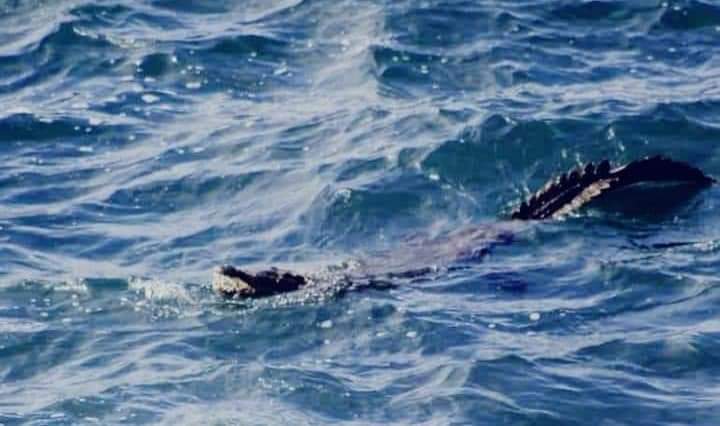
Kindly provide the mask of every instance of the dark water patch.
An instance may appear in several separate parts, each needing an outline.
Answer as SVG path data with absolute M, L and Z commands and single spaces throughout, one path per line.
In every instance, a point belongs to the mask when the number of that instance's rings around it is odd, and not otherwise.
M 10 204 L 24 204 L 28 205 L 54 203 L 65 200 L 70 200 L 84 194 L 86 192 L 85 188 L 79 188 L 72 185 L 67 185 L 50 186 L 42 188 L 26 190 L 27 191 L 17 192 L 7 197 L 4 197 L 4 201 Z
M 13 55 L 0 57 L 0 76 L 11 80 L 1 87 L 1 93 L 9 93 L 28 86 L 41 83 L 57 75 L 64 74 L 74 75 L 78 77 L 89 75 L 88 71 L 103 71 L 109 62 L 102 60 L 107 57 L 107 52 L 114 50 L 114 45 L 100 36 L 92 36 L 84 32 L 74 22 L 66 22 L 58 25 L 53 31 L 26 51 Z M 83 50 L 83 55 L 66 55 L 65 48 L 74 51 Z
M 676 4 L 669 4 L 666 8 L 656 28 L 657 30 L 662 29 L 667 29 L 681 31 L 690 31 L 720 25 L 720 7 L 709 2 L 693 0 L 686 2 L 680 2 Z
M 363 159 L 352 159 L 344 163 L 338 172 L 337 182 L 349 181 L 361 177 L 366 177 L 374 172 L 379 172 L 387 169 L 388 163 L 387 158 L 384 157 L 367 160 Z
M 690 69 L 694 68 L 700 70 L 705 66 L 712 62 L 716 52 L 716 45 L 715 40 L 711 38 L 707 39 L 699 38 L 690 44 L 686 43 L 680 43 L 675 39 L 669 36 L 658 37 L 657 43 L 645 47 L 638 52 L 641 61 L 657 61 L 675 67 L 681 66 Z M 642 67 L 634 71 L 643 70 L 645 75 L 656 77 L 662 77 L 666 75 L 650 68 Z
M 308 228 L 308 233 L 316 244 L 345 247 L 351 246 L 360 240 L 389 243 L 410 229 L 423 229 L 431 224 L 433 215 L 439 212 L 446 219 L 477 213 L 477 207 L 472 199 L 465 198 L 445 187 L 432 172 L 418 174 L 416 168 L 413 173 L 396 177 L 397 169 L 392 176 L 377 180 L 366 174 L 357 182 L 363 182 L 359 187 L 353 186 L 349 187 L 339 186 L 325 188 L 302 217 Z M 374 167 L 386 163 L 384 159 L 367 166 Z M 359 171 L 353 167 L 353 174 Z
M 498 174 L 511 181 L 517 179 L 516 172 L 531 173 L 539 184 L 560 169 L 573 167 L 579 158 L 605 158 L 602 152 L 609 147 L 603 148 L 598 155 L 599 125 L 590 120 L 539 120 L 517 121 L 505 116 L 495 114 L 488 117 L 479 125 L 465 128 L 457 138 L 445 142 L 428 154 L 422 162 L 423 169 L 436 174 L 443 180 L 469 189 L 492 186 L 497 183 Z
M 173 92 L 165 90 L 158 90 L 150 88 L 139 92 L 136 91 L 120 93 L 98 105 L 95 105 L 91 108 L 96 111 L 108 114 L 116 115 L 120 114 L 142 120 L 159 121 L 167 121 L 173 118 L 175 114 L 185 112 L 187 109 L 183 98 Z M 132 139 L 138 137 L 132 133 L 128 133 L 124 139 Z M 175 80 L 174 84 L 181 84 L 184 89 L 184 82 Z
M 109 197 L 105 202 L 114 208 L 129 208 L 137 214 L 177 211 L 198 206 L 198 199 L 205 199 L 207 203 L 213 200 L 223 200 L 228 194 L 237 192 L 260 180 L 266 174 L 261 172 L 252 173 L 221 177 L 217 176 L 202 177 L 198 176 L 187 176 L 183 178 L 174 180 L 163 180 L 118 190 Z
M 416 8 L 401 4 L 395 7 L 385 20 L 385 27 L 394 34 L 395 40 L 402 44 L 416 46 L 424 48 L 450 48 L 472 42 L 486 36 L 495 25 L 495 18 L 491 12 L 479 5 L 475 5 L 470 2 L 461 2 L 455 5 L 443 4 Z
M 487 287 L 492 290 L 497 290 L 512 293 L 522 293 L 526 291 L 530 285 L 532 278 L 525 278 L 513 273 L 490 273 L 482 277 L 482 280 Z
M 174 239 L 169 244 L 170 246 L 179 248 L 190 247 L 204 247 L 208 244 L 216 240 L 224 233 L 225 233 L 230 226 L 227 226 L 222 228 L 218 227 L 211 227 L 188 235 L 184 235 Z
M 14 192 L 34 190 L 33 185 L 46 186 L 51 183 L 62 185 L 63 181 L 88 183 L 94 178 L 108 171 L 107 167 L 111 164 L 107 156 L 133 144 L 137 136 L 131 126 L 104 122 L 94 118 L 88 119 L 69 117 L 43 117 L 30 114 L 20 113 L 0 119 L 0 152 L 7 167 L 0 175 L 0 187 L 15 186 L 6 196 Z M 73 168 L 70 160 L 83 159 L 87 161 L 82 167 Z M 26 165 L 34 165 L 32 169 L 25 169 Z M 38 201 L 43 202 L 41 196 Z
M 615 33 L 596 33 L 572 35 L 555 32 L 542 32 L 538 34 L 530 34 L 520 39 L 523 43 L 536 48 L 547 49 L 540 52 L 545 53 L 584 55 L 600 55 L 603 51 L 618 54 L 624 51 L 629 51 L 630 47 L 625 34 Z
M 405 224 L 413 220 L 417 222 L 418 218 L 410 216 L 422 203 L 421 197 L 411 188 L 388 190 L 381 184 L 372 189 L 372 187 L 361 190 L 352 190 L 334 191 L 328 188 L 314 203 L 313 210 L 320 212 L 322 216 L 312 219 L 312 227 L 318 231 L 317 236 L 318 242 L 323 241 L 327 244 L 332 240 L 349 242 L 364 235 L 367 236 L 386 226 L 391 226 L 393 217 L 397 219 L 401 218 Z M 428 184 L 421 181 L 416 181 L 417 185 L 427 186 Z
M 81 20 L 83 24 L 93 28 L 105 29 L 110 28 L 120 29 L 125 33 L 131 33 L 130 28 L 134 28 L 159 27 L 168 30 L 181 30 L 183 27 L 182 22 L 175 16 L 169 13 L 159 13 L 154 9 L 151 14 L 146 10 L 138 10 L 134 8 L 122 5 L 108 5 L 86 4 L 73 8 L 69 13 Z
M 691 163 L 701 165 L 703 161 L 702 155 L 698 151 L 703 144 L 714 143 L 720 136 L 720 128 L 691 119 L 684 114 L 682 106 L 671 104 L 662 104 L 642 114 L 620 118 L 611 123 L 608 128 L 611 133 L 611 137 L 622 142 L 629 152 L 625 155 L 635 156 L 657 152 L 671 152 L 674 157 L 687 160 Z M 685 141 L 683 145 L 677 145 L 680 140 Z M 650 140 L 654 141 L 652 145 L 647 144 Z
M 167 0 L 152 0 L 152 5 L 159 8 L 171 10 L 176 12 L 202 14 L 219 14 L 229 12 L 231 11 L 232 6 L 227 2 L 219 0 L 205 2 L 201 4 L 178 4 L 175 2 Z
M 599 304 L 570 310 L 573 317 L 584 322 L 591 321 L 606 321 L 610 318 L 629 317 L 644 313 L 650 316 L 654 317 L 655 325 L 659 327 L 663 325 L 665 320 L 662 316 L 653 314 L 667 306 L 685 303 L 705 295 L 705 290 L 697 286 L 695 281 L 691 278 L 668 272 L 649 270 L 643 268 L 617 264 L 602 267 L 599 271 L 602 275 L 601 283 L 606 289 L 611 288 L 613 292 L 605 294 Z M 598 290 L 602 288 L 594 284 L 593 287 Z
M 48 34 L 28 50 L 17 54 L 0 58 L 0 66 L 4 67 L 8 65 L 19 65 L 32 66 L 38 61 L 42 61 L 57 70 L 57 65 L 63 65 L 78 68 L 74 61 L 70 60 L 62 53 L 65 47 L 71 47 L 75 49 L 82 49 L 84 54 L 82 60 L 95 53 L 98 57 L 106 55 L 106 51 L 113 51 L 114 45 L 101 37 L 84 32 L 81 28 L 82 24 L 78 22 L 64 22 L 57 26 L 52 33 Z M 80 59 L 80 56 L 73 59 Z
M 47 62 L 56 62 L 49 59 L 54 59 L 58 61 L 60 52 L 66 47 L 70 47 L 90 49 L 84 53 L 90 53 L 94 49 L 96 53 L 108 50 L 112 51 L 113 45 L 103 38 L 85 33 L 79 28 L 81 24 L 77 22 L 63 22 L 56 26 L 51 33 L 47 34 L 28 50 L 14 55 L 3 56 L 0 60 L 0 66 L 9 65 L 16 63 L 26 62 L 29 56 L 32 59 L 41 58 L 45 56 L 56 55 L 47 60 Z
M 572 20 L 576 19 L 583 20 L 601 20 L 606 19 L 621 20 L 627 16 L 628 10 L 624 5 L 618 2 L 592 1 L 576 4 L 567 4 L 553 10 L 552 13 L 559 18 L 566 20 Z
M 351 420 L 356 413 L 368 412 L 380 399 L 376 392 L 356 390 L 352 391 L 348 384 L 334 376 L 319 370 L 315 371 L 273 368 L 268 368 L 263 376 L 264 380 L 286 382 L 290 385 L 288 391 L 282 393 L 290 402 L 298 407 L 310 407 L 312 411 L 324 417 L 328 417 L 334 420 Z M 338 406 L 342 407 L 340 411 L 329 408 Z
M 191 64 L 181 72 L 185 78 L 185 88 L 195 91 L 221 91 L 232 90 L 259 93 L 289 85 L 303 85 L 303 80 L 298 77 L 303 75 L 302 68 L 309 59 L 317 56 L 317 52 L 303 44 L 294 44 L 269 34 L 242 34 L 187 43 L 175 51 L 177 61 L 183 64 Z
M 323 155 L 323 147 L 318 145 L 317 141 L 325 141 L 337 138 L 340 131 L 338 124 L 348 114 L 344 111 L 340 110 L 333 113 L 308 119 L 305 124 L 282 129 L 270 137 L 276 141 L 273 149 L 269 150 L 266 155 L 268 159 L 274 160 L 290 167 L 296 167 L 303 158 Z M 347 141 L 350 144 L 363 141 L 365 136 L 361 134 Z M 326 173 L 331 167 L 327 165 L 322 165 L 318 169 Z M 349 129 L 344 131 L 349 133 Z
M 225 38 L 215 41 L 211 41 L 209 47 L 205 50 L 209 53 L 213 53 L 230 57 L 255 58 L 259 61 L 276 60 L 276 58 L 287 55 L 290 44 L 280 39 L 264 35 L 249 34 L 247 35 L 241 35 L 230 38 Z
M 600 413 L 607 409 L 606 403 L 594 400 L 597 393 L 582 393 L 580 380 L 575 377 L 555 377 L 544 371 L 541 365 L 515 356 L 508 356 L 495 360 L 474 362 L 469 386 L 474 391 L 464 399 L 469 403 L 469 415 L 473 422 L 491 421 L 496 418 L 502 418 L 514 424 L 527 424 L 550 425 L 558 423 L 576 425 L 582 424 L 589 412 Z M 561 402 L 551 407 L 547 406 L 547 391 L 562 396 L 561 401 L 580 401 L 587 410 L 580 414 L 573 411 L 572 405 Z M 527 371 L 525 375 L 509 377 L 499 387 L 497 379 L 505 371 Z M 607 390 L 600 399 L 605 402 L 613 396 L 620 405 L 623 395 L 614 395 L 615 390 Z M 471 404 L 472 398 L 480 399 L 481 404 Z M 569 370 L 569 366 L 564 366 Z
M 86 249 L 92 246 L 98 237 L 98 234 L 79 231 L 73 232 L 64 232 L 63 234 L 49 233 L 48 230 L 21 226 L 12 226 L 6 232 L 7 241 L 17 247 L 21 247 L 32 250 L 41 250 L 45 253 L 65 253 L 69 251 L 74 253 L 81 254 L 91 251 Z
M 30 85 L 42 83 L 45 80 L 62 72 L 62 67 L 58 65 L 44 65 L 49 63 L 43 59 L 34 65 L 15 64 L 5 65 L 0 65 L 0 73 L 3 73 L 3 81 L 0 87 L 0 94 L 13 92 Z
M 89 123 L 85 120 L 69 118 L 52 118 L 44 119 L 28 113 L 22 113 L 18 114 L 12 114 L 0 119 L 0 139 L 6 147 L 13 142 L 30 141 L 39 141 L 78 137 L 78 131 L 83 130 L 88 127 Z
M 716 332 L 708 335 L 691 336 L 680 334 L 660 340 L 645 342 L 636 342 L 625 340 L 616 340 L 593 347 L 585 348 L 576 355 L 581 359 L 594 358 L 604 359 L 610 363 L 622 365 L 622 369 L 632 371 L 644 376 L 652 374 L 676 379 L 686 377 L 696 380 L 716 374 L 717 356 L 706 348 L 712 346 L 717 339 Z
M 63 201 L 68 201 L 86 194 L 92 186 L 86 181 L 103 172 L 96 169 L 77 170 L 72 173 L 53 173 L 47 174 L 31 172 L 11 175 L 0 179 L 0 188 L 5 188 L 6 192 L 0 198 L 9 204 L 28 205 L 47 205 Z M 45 214 L 39 222 L 45 221 L 49 224 L 53 222 L 55 218 L 48 223 L 48 218 Z
M 172 55 L 165 53 L 153 53 L 145 56 L 139 63 L 138 67 L 141 71 L 142 75 L 154 78 L 159 78 L 172 72 L 176 68 L 177 58 Z
M 487 60 L 491 63 L 512 63 L 518 66 L 529 63 L 536 64 L 539 68 L 541 62 L 552 63 L 563 69 L 581 69 L 586 68 L 587 64 L 581 55 L 575 55 L 570 51 L 549 51 L 536 47 L 534 41 L 527 44 L 529 45 L 515 46 L 511 45 L 507 46 L 502 45 L 491 48 L 487 53 Z M 465 61 L 471 63 L 477 63 L 483 60 L 481 53 L 473 56 L 468 57 Z M 520 58 L 517 56 L 521 54 Z
M 383 46 L 373 46 L 372 51 L 374 63 L 374 73 L 377 79 L 383 83 L 383 92 L 389 95 L 394 94 L 402 97 L 409 96 L 413 93 L 413 86 L 423 87 L 427 91 L 434 87 L 432 82 L 441 81 L 445 84 L 453 84 L 452 74 L 438 64 L 447 62 L 447 58 L 441 58 L 437 55 L 420 53 Z
M 689 102 L 674 102 L 670 104 L 663 105 L 662 107 L 673 111 L 677 114 L 682 116 L 687 120 L 698 125 L 712 129 L 720 127 L 720 115 L 717 108 L 720 104 L 720 100 L 710 99 L 698 99 L 700 100 Z
M 643 33 L 658 22 L 668 6 L 668 3 L 652 2 L 635 2 L 631 4 L 617 1 L 589 1 L 580 3 L 566 2 L 549 9 L 548 13 L 534 23 L 543 27 L 550 25 L 558 31 L 561 25 L 568 25 L 578 28 L 577 33 L 587 36 L 592 34 L 611 38 L 620 41 L 624 39 L 630 34 L 637 33 Z

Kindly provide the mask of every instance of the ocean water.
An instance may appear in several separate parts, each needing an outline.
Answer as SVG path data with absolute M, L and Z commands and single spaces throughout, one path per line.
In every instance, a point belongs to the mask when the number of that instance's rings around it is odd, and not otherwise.
M 125 424 L 305 424 L 716 425 L 720 420 L 720 235 L 719 190 L 713 187 L 668 206 L 663 191 L 620 194 L 611 208 L 592 208 L 561 221 L 517 224 L 507 221 L 508 210 L 552 175 L 586 161 L 607 158 L 618 163 L 653 154 L 666 154 L 720 177 L 720 4 L 710 0 L 565 1 L 561 0 L 187 0 L 0 0 L 0 423 L 4 425 Z M 333 279 L 345 266 L 365 257 L 387 265 L 435 267 L 429 276 L 399 278 L 386 288 L 340 290 L 331 286 L 248 303 L 225 303 L 210 290 L 211 269 L 224 262 L 253 267 L 277 265 Z M 473 245 L 483 256 L 453 268 L 451 244 L 423 245 L 424 238 L 466 234 L 481 231 Z

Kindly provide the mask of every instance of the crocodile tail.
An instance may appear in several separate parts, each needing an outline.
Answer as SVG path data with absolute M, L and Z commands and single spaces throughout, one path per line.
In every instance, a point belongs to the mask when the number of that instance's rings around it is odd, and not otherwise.
M 597 165 L 591 162 L 551 180 L 527 200 L 522 202 L 511 214 L 511 218 L 521 220 L 536 220 L 562 216 L 576 210 L 601 195 L 617 189 L 638 183 L 668 181 L 685 182 L 700 185 L 709 185 L 716 182 L 713 178 L 706 175 L 699 169 L 688 164 L 662 156 L 653 156 L 634 161 L 618 168 L 612 169 L 609 160 L 604 160 Z
M 638 182 L 667 181 L 672 181 L 694 183 L 701 185 L 709 185 L 716 182 L 713 178 L 706 175 L 699 169 L 684 162 L 678 161 L 659 155 L 634 161 L 612 172 L 618 179 L 618 187 L 631 185 Z

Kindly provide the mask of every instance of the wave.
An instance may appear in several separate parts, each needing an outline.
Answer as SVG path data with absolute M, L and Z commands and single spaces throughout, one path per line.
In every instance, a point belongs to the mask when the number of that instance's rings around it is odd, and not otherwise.
M 720 7 L 709 2 L 693 0 L 684 5 L 675 5 L 666 7 L 657 26 L 657 29 L 685 30 L 689 31 L 707 28 L 713 30 L 720 24 Z

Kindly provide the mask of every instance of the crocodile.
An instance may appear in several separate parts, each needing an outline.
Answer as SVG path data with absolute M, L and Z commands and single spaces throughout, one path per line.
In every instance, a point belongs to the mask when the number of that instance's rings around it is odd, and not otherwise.
M 512 221 L 537 221 L 558 219 L 577 211 L 594 200 L 602 198 L 606 194 L 638 184 L 655 183 L 681 183 L 697 190 L 715 184 L 716 180 L 692 165 L 663 156 L 658 155 L 644 158 L 613 168 L 609 160 L 604 160 L 596 164 L 591 162 L 551 179 L 541 188 L 514 208 L 505 219 Z M 237 299 L 266 297 L 296 291 L 311 285 L 316 280 L 309 276 L 274 268 L 253 273 L 231 265 L 224 265 L 214 269 L 212 287 L 221 297 Z M 489 232 L 475 229 L 461 232 L 438 243 L 418 244 L 416 248 L 432 251 L 438 249 L 435 257 L 446 257 L 448 262 L 469 257 L 482 258 L 494 245 L 512 242 L 512 231 Z M 433 268 L 427 267 L 381 271 L 363 272 L 362 281 L 372 284 L 391 282 L 396 276 L 413 277 L 425 275 Z M 342 279 L 349 284 L 358 279 L 357 275 L 344 275 Z M 472 249 L 480 241 L 481 249 Z

